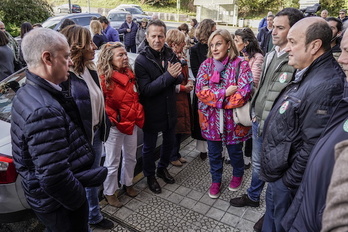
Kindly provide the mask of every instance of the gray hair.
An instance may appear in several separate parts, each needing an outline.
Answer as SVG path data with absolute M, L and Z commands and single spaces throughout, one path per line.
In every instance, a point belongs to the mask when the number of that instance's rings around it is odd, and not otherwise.
M 54 56 L 56 56 L 57 52 L 63 49 L 64 44 L 68 45 L 66 37 L 62 34 L 58 32 L 51 29 L 43 28 L 38 28 L 27 33 L 22 42 L 21 45 L 23 56 L 29 68 L 33 68 L 41 65 L 42 63 L 41 57 L 43 52 L 48 51 Z

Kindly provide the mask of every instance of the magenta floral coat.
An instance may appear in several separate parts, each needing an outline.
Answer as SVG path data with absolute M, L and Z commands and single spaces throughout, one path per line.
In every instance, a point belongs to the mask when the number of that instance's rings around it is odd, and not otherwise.
M 250 127 L 245 127 L 241 125 L 237 125 L 233 120 L 233 108 L 241 107 L 249 100 L 250 100 L 253 81 L 252 73 L 248 63 L 237 57 L 232 60 L 229 60 L 225 66 L 225 70 L 220 73 L 220 79 L 219 83 L 215 83 L 210 80 L 213 74 L 214 66 L 213 58 L 206 59 L 201 65 L 197 75 L 196 92 L 195 92 L 199 100 L 198 103 L 198 112 L 202 135 L 206 139 L 212 141 L 222 141 L 227 145 L 239 143 L 248 139 L 251 135 Z M 239 62 L 238 88 L 236 93 L 228 97 L 225 96 L 226 89 L 231 85 L 237 85 L 235 76 Z M 223 126 L 223 133 L 220 133 L 220 126 Z

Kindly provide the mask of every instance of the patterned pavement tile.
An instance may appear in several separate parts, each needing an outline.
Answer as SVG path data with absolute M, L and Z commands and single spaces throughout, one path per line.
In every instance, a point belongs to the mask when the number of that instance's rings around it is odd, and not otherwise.
M 249 207 L 237 208 L 229 205 L 229 200 L 245 193 L 250 184 L 251 178 L 251 169 L 245 170 L 244 178 L 241 188 L 237 191 L 233 192 L 228 190 L 228 186 L 232 175 L 232 168 L 230 164 L 224 164 L 221 194 L 218 199 L 210 199 L 207 193 L 211 184 L 211 178 L 208 160 L 202 161 L 199 157 L 199 152 L 195 150 L 195 142 L 189 138 L 182 142 L 180 153 L 190 162 L 179 168 L 171 165 L 167 168 L 176 180 L 176 184 L 166 184 L 160 177 L 158 181 L 162 188 L 163 193 L 156 195 L 149 190 L 146 182 L 146 178 L 141 179 L 135 186 L 140 192 L 138 196 L 134 198 L 130 198 L 124 194 L 119 197 L 125 203 L 125 207 L 119 209 L 108 205 L 107 203 L 101 204 L 102 210 L 106 213 L 124 221 L 127 225 L 131 225 L 136 230 L 147 232 L 196 232 L 200 231 L 205 232 L 247 232 L 252 231 L 252 226 L 265 211 L 265 188 L 261 195 L 260 207 L 255 208 Z M 116 226 L 112 231 L 128 231 L 127 229 Z

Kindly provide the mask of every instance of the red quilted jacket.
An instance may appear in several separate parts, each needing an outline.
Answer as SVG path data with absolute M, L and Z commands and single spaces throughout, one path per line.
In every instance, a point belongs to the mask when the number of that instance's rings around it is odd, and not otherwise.
M 124 74 L 116 71 L 113 72 L 110 85 L 107 88 L 105 81 L 105 76 L 100 76 L 102 89 L 104 94 L 106 112 L 109 117 L 110 121 L 115 124 L 118 130 L 123 133 L 128 135 L 132 134 L 134 126 L 136 125 L 141 128 L 143 127 L 144 123 L 144 113 L 143 106 L 139 102 L 139 98 L 137 90 L 135 85 L 136 81 L 133 72 L 129 69 L 127 69 Z

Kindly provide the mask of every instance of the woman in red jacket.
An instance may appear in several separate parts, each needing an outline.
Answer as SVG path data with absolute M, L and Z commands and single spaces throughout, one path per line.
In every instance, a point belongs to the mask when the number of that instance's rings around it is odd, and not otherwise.
M 119 42 L 108 43 L 102 47 L 98 61 L 98 70 L 104 95 L 106 111 L 112 124 L 109 137 L 105 144 L 106 156 L 104 166 L 108 168 L 108 174 L 104 184 L 104 195 L 109 204 L 120 208 L 122 204 L 114 193 L 119 189 L 118 180 L 118 169 L 120 164 L 121 154 L 121 150 L 123 155 L 120 183 L 126 186 L 126 192 L 129 196 L 133 197 L 137 195 L 137 191 L 132 187 L 132 183 L 136 161 L 137 139 L 137 132 L 138 128 L 142 128 L 144 123 L 144 114 L 143 107 L 139 102 L 138 92 L 135 84 L 136 82 L 134 74 L 130 67 L 126 50 L 123 44 Z

